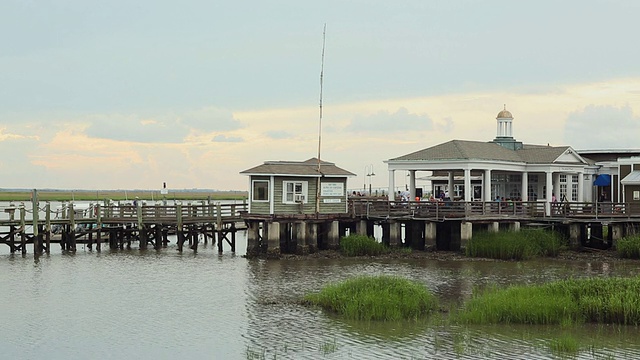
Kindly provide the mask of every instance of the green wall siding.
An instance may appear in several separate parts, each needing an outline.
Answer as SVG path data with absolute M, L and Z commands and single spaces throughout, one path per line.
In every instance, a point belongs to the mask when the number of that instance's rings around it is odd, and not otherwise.
M 317 190 L 317 178 L 299 177 L 274 177 L 274 183 L 269 185 L 273 187 L 273 198 L 275 214 L 293 215 L 294 214 L 315 214 Z M 347 212 L 346 196 L 347 182 L 347 177 L 342 178 L 324 178 L 320 181 L 324 183 L 341 183 L 343 188 L 343 192 L 341 196 L 331 196 L 321 197 L 320 202 L 320 213 L 325 214 L 341 214 Z M 306 193 L 307 202 L 300 204 L 287 204 L 283 203 L 283 187 L 284 181 L 301 181 L 307 183 L 307 195 Z M 257 214 L 266 215 L 270 214 L 269 203 L 259 202 L 254 202 L 251 197 L 251 214 Z M 253 180 L 269 180 L 271 177 L 259 176 L 251 176 L 251 184 L 253 184 Z M 329 202 L 325 204 L 324 199 L 339 199 L 340 203 Z

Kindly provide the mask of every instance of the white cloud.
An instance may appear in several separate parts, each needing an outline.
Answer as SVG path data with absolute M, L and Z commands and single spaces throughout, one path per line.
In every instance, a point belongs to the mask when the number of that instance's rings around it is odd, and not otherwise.
M 578 149 L 628 148 L 640 148 L 639 138 L 640 134 L 640 118 L 633 115 L 632 108 L 628 105 L 619 107 L 608 105 L 589 105 L 580 110 L 570 113 L 567 118 L 564 129 L 564 138 L 567 143 Z
M 188 112 L 185 116 L 181 117 L 180 123 L 190 128 L 191 128 L 208 132 L 213 131 L 224 131 L 235 130 L 241 128 L 241 123 L 235 119 L 233 114 L 230 111 L 221 109 L 214 107 L 205 107 L 195 111 Z
M 275 139 L 286 139 L 291 138 L 294 136 L 292 134 L 286 131 L 278 130 L 272 130 L 274 131 L 269 131 L 265 132 L 265 135 L 270 138 Z
M 429 116 L 425 114 L 410 113 L 405 107 L 401 107 L 392 113 L 387 110 L 381 110 L 374 114 L 368 115 L 356 115 L 346 129 L 353 132 L 392 132 L 423 131 L 433 129 L 433 122 Z
M 227 136 L 223 134 L 219 134 L 215 136 L 214 136 L 212 140 L 214 142 L 243 142 L 243 139 L 240 137 Z

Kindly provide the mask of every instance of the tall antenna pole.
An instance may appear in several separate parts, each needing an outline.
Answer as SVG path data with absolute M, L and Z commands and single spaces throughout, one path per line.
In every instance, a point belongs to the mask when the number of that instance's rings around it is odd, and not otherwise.
M 316 184 L 316 203 L 315 205 L 316 215 L 318 215 L 320 211 L 321 182 L 321 175 L 322 177 L 320 166 L 321 168 L 321 145 L 322 123 L 322 108 L 323 86 L 323 80 L 324 58 L 325 47 L 326 29 L 326 22 L 323 29 L 323 37 L 322 54 L 321 61 L 320 84 L 320 90 L 319 113 L 318 143 L 318 154 L 317 158 L 318 162 L 317 166 L 318 176 Z
M 323 40 L 321 61 L 320 84 L 320 90 L 319 113 L 319 119 L 318 142 L 318 157 L 317 155 L 318 163 L 318 171 L 320 171 L 321 161 L 321 145 L 322 123 L 322 109 L 323 87 L 323 79 L 324 57 L 325 49 L 326 27 L 326 22 L 323 29 Z

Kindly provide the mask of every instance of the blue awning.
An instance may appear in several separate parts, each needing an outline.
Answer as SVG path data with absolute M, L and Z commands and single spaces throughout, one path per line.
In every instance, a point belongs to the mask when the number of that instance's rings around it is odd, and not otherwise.
M 609 174 L 601 174 L 597 176 L 593 184 L 596 186 L 610 186 L 611 184 L 611 178 Z

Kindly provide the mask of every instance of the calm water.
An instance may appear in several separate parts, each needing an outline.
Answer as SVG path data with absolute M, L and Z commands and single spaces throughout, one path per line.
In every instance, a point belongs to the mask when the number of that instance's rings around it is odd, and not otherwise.
M 584 346 L 576 359 L 601 359 L 640 358 L 640 332 L 637 328 L 584 326 L 577 328 L 506 326 L 468 327 L 406 323 L 389 324 L 346 322 L 313 308 L 308 308 L 295 303 L 307 292 L 319 290 L 324 284 L 361 274 L 395 274 L 422 282 L 445 303 L 462 301 L 470 296 L 473 287 L 489 284 L 536 283 L 572 276 L 636 275 L 640 273 L 639 263 L 626 261 L 595 262 L 536 261 L 527 263 L 475 261 L 313 259 L 291 260 L 248 260 L 240 256 L 245 252 L 245 233 L 238 237 L 238 254 L 231 254 L 227 246 L 221 256 L 212 245 L 200 246 L 198 254 L 187 251 L 180 255 L 173 244 L 167 249 L 92 252 L 80 247 L 76 254 L 63 254 L 55 244 L 52 254 L 35 260 L 31 252 L 24 257 L 20 254 L 10 255 L 4 244 L 0 249 L 0 317 L 4 334 L 0 338 L 0 358 L 7 359 L 357 359 L 559 359 L 549 348 L 550 340 L 571 334 Z

